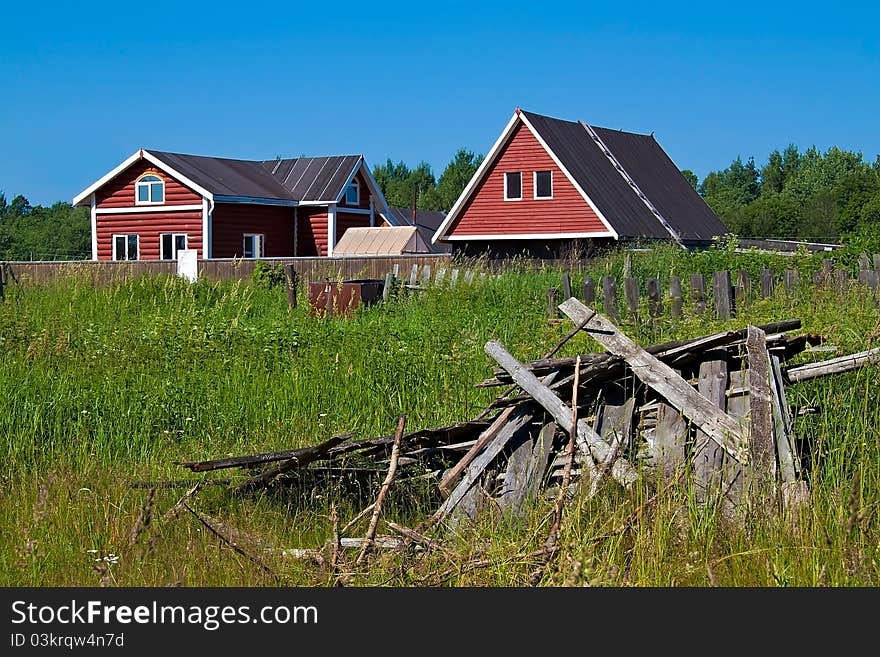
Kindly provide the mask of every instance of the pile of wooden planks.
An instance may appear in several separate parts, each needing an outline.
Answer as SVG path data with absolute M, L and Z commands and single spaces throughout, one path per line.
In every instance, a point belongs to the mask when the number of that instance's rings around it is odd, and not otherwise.
M 472 518 L 487 506 L 517 515 L 542 494 L 557 494 L 563 482 L 593 495 L 605 480 L 630 489 L 637 481 L 691 481 L 698 502 L 721 502 L 727 511 L 750 508 L 787 509 L 809 500 L 808 479 L 794 422 L 799 414 L 787 402 L 786 388 L 799 382 L 880 362 L 880 349 L 789 368 L 786 362 L 807 350 L 824 353 L 821 336 L 790 333 L 801 329 L 801 321 L 794 319 L 642 348 L 604 316 L 570 296 L 558 307 L 573 323 L 573 331 L 541 359 L 520 363 L 497 341 L 488 341 L 484 350 L 498 364 L 493 377 L 477 385 L 508 388 L 475 419 L 451 426 L 403 433 L 403 418 L 397 435 L 355 441 L 352 435 L 337 436 L 313 447 L 180 464 L 195 473 L 238 467 L 247 475 L 231 483 L 238 493 L 300 481 L 310 476 L 386 475 L 383 490 L 395 479 L 431 480 L 438 507 L 422 527 L 446 520 Z M 571 357 L 554 357 L 567 340 L 583 331 L 596 340 L 606 351 Z M 573 440 L 573 456 L 565 451 Z

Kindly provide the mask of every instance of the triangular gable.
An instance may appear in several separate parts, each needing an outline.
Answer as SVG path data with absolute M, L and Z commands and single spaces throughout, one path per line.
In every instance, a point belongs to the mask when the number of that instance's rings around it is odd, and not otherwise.
M 578 193 L 599 219 L 605 230 L 598 233 L 590 233 L 590 237 L 606 237 L 618 238 L 617 232 L 566 167 L 520 110 L 517 109 L 471 179 L 432 238 L 434 244 L 445 237 L 447 233 L 471 199 L 481 188 L 487 176 L 505 150 L 512 136 L 519 125 L 525 126 L 564 175 L 569 183 L 576 189 Z M 499 238 L 511 236 L 498 235 Z

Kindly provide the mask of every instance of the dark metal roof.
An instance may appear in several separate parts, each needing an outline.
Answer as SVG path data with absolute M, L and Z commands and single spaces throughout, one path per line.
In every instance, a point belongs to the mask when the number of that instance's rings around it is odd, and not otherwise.
M 358 155 L 254 161 L 173 153 L 149 150 L 149 152 L 170 167 L 214 195 L 300 202 L 335 201 L 339 196 L 351 173 L 361 160 Z
M 300 201 L 331 201 L 336 200 L 361 157 L 356 155 L 347 156 L 307 157 L 262 161 L 262 167 L 279 182 L 292 197 Z
M 523 114 L 621 238 L 670 239 L 670 234 L 612 162 L 583 124 L 522 111 Z M 683 240 L 707 240 L 728 231 L 682 175 L 653 137 L 591 126 L 629 176 Z

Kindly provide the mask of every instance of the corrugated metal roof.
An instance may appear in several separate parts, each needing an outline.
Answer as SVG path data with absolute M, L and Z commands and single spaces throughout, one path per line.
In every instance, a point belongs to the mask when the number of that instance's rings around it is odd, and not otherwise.
M 407 253 L 427 253 L 432 252 L 415 226 L 401 226 L 397 227 L 357 227 L 347 229 L 334 248 L 334 255 L 387 255 Z
M 149 150 L 151 154 L 214 195 L 304 202 L 335 201 L 343 191 L 343 187 L 354 169 L 362 159 L 359 155 L 320 157 L 310 157 L 257 161 L 201 156 Z
M 523 114 L 612 226 L 622 238 L 670 239 L 670 234 L 633 188 L 582 124 L 522 111 Z M 682 175 L 675 165 L 652 136 L 590 126 L 642 192 L 683 240 L 705 240 L 726 233 L 727 229 Z

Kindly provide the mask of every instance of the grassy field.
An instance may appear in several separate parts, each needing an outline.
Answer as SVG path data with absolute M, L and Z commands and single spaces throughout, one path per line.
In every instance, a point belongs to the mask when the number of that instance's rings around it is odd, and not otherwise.
M 318 547 L 329 537 L 332 502 L 343 524 L 375 496 L 376 486 L 315 486 L 236 497 L 223 486 L 208 487 L 192 503 L 261 560 L 258 564 L 222 543 L 191 514 L 167 515 L 185 489 L 159 489 L 152 498 L 131 482 L 191 478 L 175 461 L 298 447 L 349 431 L 363 438 L 392 433 L 399 414 L 407 415 L 408 429 L 438 426 L 474 417 L 494 393 L 472 387 L 492 370 L 482 344 L 496 337 L 518 358 L 537 358 L 571 328 L 568 324 L 547 325 L 545 290 L 559 284 L 560 270 L 510 271 L 477 286 L 437 289 L 360 311 L 352 319 L 314 319 L 301 307 L 290 313 L 282 289 L 255 282 L 186 283 L 170 278 L 145 279 L 97 289 L 76 278 L 43 288 L 10 288 L 0 311 L 0 431 L 5 459 L 0 490 L 0 584 L 8 586 L 107 585 L 331 585 L 337 578 L 323 566 L 283 557 L 282 548 Z M 795 519 L 756 514 L 732 525 L 714 509 L 695 505 L 687 485 L 664 491 L 652 506 L 638 513 L 653 491 L 647 486 L 626 494 L 609 484 L 594 500 L 576 499 L 565 510 L 559 559 L 540 581 L 548 585 L 724 586 L 783 585 L 877 586 L 880 582 L 880 394 L 877 366 L 790 388 L 792 404 L 819 406 L 820 413 L 800 419 L 796 426 L 813 463 L 812 504 Z M 489 514 L 477 525 L 442 535 L 449 551 L 418 555 L 378 554 L 345 578 L 350 585 L 518 585 L 528 582 L 536 551 L 548 533 L 551 502 L 540 502 L 520 521 Z M 845 294 L 806 287 L 797 297 L 754 300 L 726 324 L 686 310 L 684 320 L 624 329 L 643 344 L 791 317 L 802 318 L 805 331 L 824 334 L 843 354 L 875 346 L 880 338 L 878 302 L 861 289 Z M 819 257 L 736 254 L 724 248 L 694 255 L 666 249 L 634 254 L 633 271 L 639 277 L 734 269 L 799 267 L 805 278 L 821 265 Z M 415 525 L 429 510 L 433 495 L 425 484 L 396 487 L 387 516 Z M 590 263 L 591 274 L 619 273 L 623 259 L 617 255 Z M 563 353 L 597 350 L 587 336 L 578 336 Z

